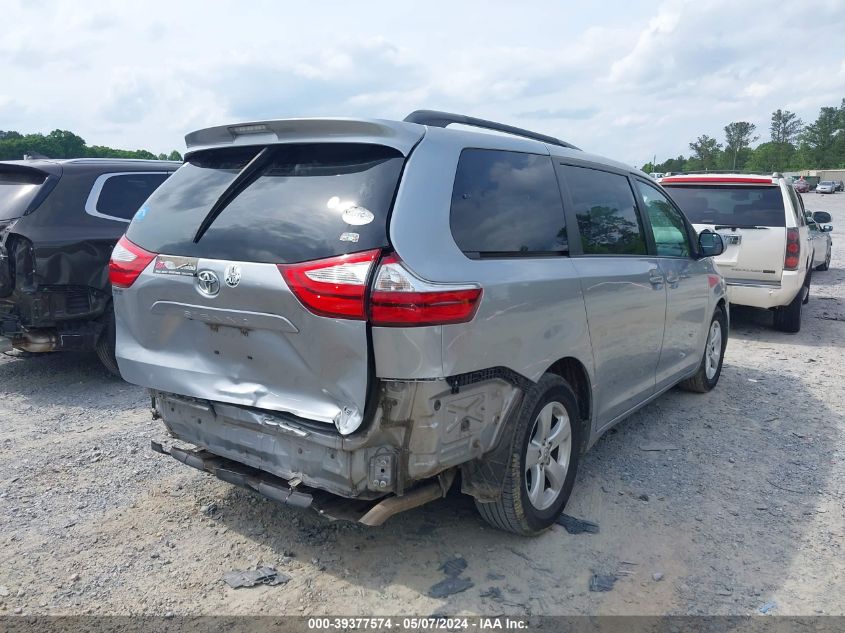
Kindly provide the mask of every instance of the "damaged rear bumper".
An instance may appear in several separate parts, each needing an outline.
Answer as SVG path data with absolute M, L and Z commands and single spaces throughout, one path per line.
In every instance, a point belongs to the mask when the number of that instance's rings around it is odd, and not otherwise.
M 434 498 L 441 495 L 435 486 L 424 495 L 418 491 L 437 476 L 442 487 L 444 474 L 481 457 L 495 446 L 509 411 L 517 402 L 521 390 L 504 380 L 495 378 L 460 386 L 438 380 L 414 382 L 389 381 L 382 385 L 374 419 L 357 433 L 342 436 L 330 425 L 305 421 L 288 414 L 152 391 L 153 416 L 161 419 L 172 436 L 198 447 L 198 452 L 173 449 L 167 452 L 182 462 L 236 484 L 245 486 L 283 503 L 308 506 L 312 504 L 292 492 L 311 490 L 355 500 L 362 500 Z
M 379 526 L 395 514 L 429 502 L 446 495 L 455 478 L 456 470 L 450 469 L 438 476 L 437 480 L 415 488 L 401 497 L 391 496 L 382 500 L 370 502 L 360 500 L 352 502 L 322 491 L 307 489 L 303 491 L 299 489 L 299 480 L 288 481 L 257 469 L 216 456 L 206 450 L 191 450 L 175 447 L 165 448 L 162 444 L 151 441 L 152 450 L 172 457 L 182 463 L 202 471 L 210 473 L 230 484 L 255 491 L 269 499 L 283 504 L 301 508 L 312 508 L 322 515 L 333 520 L 348 520 L 371 526 Z
M 216 456 L 206 450 L 192 450 L 175 447 L 165 448 L 162 444 L 152 441 L 151 448 L 156 452 L 170 456 L 182 463 L 202 471 L 210 473 L 222 480 L 239 487 L 253 489 L 268 498 L 285 504 L 303 508 L 311 507 L 314 495 L 294 490 L 285 480 L 253 468 Z

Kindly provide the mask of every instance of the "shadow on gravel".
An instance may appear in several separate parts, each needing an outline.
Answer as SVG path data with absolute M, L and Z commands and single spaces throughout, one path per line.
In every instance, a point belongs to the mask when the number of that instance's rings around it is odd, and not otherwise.
M 144 398 L 145 391 L 109 374 L 94 354 L 68 352 L 37 354 L 21 354 L 12 352 L 0 356 L 0 382 L 3 394 L 14 395 L 23 399 L 27 404 L 37 407 L 50 407 L 79 404 L 92 409 L 113 408 L 115 402 L 107 402 L 102 399 L 117 392 L 125 393 L 137 390 L 138 399 Z
M 824 493 L 834 458 L 836 413 L 810 392 L 801 377 L 792 372 L 763 372 L 728 361 L 716 391 L 703 395 L 672 390 L 609 432 L 585 456 L 567 512 L 601 523 L 599 536 L 571 536 L 558 527 L 536 538 L 522 538 L 488 528 L 475 512 L 472 500 L 454 490 L 448 498 L 397 516 L 378 529 L 326 521 L 311 512 L 282 507 L 234 487 L 217 501 L 217 519 L 230 529 L 275 551 L 281 559 L 292 553 L 315 564 L 320 572 L 381 592 L 398 583 L 424 596 L 443 575 L 437 570 L 444 561 L 458 555 L 467 559 L 466 575 L 475 587 L 447 599 L 448 610 L 491 608 L 480 594 L 492 586 L 504 589 L 504 612 L 519 613 L 531 599 L 531 586 L 543 585 L 545 593 L 579 598 L 594 610 L 610 598 L 587 593 L 586 576 L 601 569 L 618 569 L 622 561 L 640 560 L 640 572 L 652 573 L 644 563 L 650 549 L 667 549 L 676 560 L 661 562 L 686 572 L 682 578 L 673 578 L 674 597 L 683 613 L 733 614 L 754 611 L 783 584 L 798 553 L 808 547 L 811 522 L 815 521 L 821 504 L 835 501 Z M 572 612 L 575 602 L 533 603 L 534 613 Z M 678 450 L 662 452 L 639 449 L 646 440 L 677 444 Z M 638 591 L 626 575 L 613 592 L 634 591 Z
M 827 271 L 814 271 L 811 283 L 811 301 L 814 289 L 825 289 L 839 285 L 845 280 L 845 269 L 832 267 Z
M 845 347 L 845 337 L 837 336 L 822 323 L 837 323 L 845 319 L 845 301 L 839 298 L 814 296 L 811 290 L 810 302 L 804 308 L 802 316 L 802 331 L 796 335 L 777 331 L 773 326 L 773 316 L 771 311 L 735 305 L 731 305 L 731 336 L 735 339 L 759 341 L 778 345 L 785 344 L 789 345 L 812 346 L 824 348 L 837 347 Z M 729 343 L 726 358 L 730 359 L 732 351 Z M 831 335 L 823 335 L 823 332 L 831 331 Z

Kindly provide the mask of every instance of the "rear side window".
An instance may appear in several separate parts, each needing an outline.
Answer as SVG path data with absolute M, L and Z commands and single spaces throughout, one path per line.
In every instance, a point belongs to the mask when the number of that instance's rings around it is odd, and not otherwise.
M 30 169 L 23 170 L 11 169 L 5 169 L 0 165 L 0 220 L 8 220 L 17 218 L 24 215 L 46 179 L 46 173 Z
M 692 223 L 731 227 L 756 226 L 785 227 L 785 214 L 783 196 L 780 188 L 776 186 L 722 185 L 673 185 L 669 189 L 673 199 Z
M 805 225 L 805 221 L 806 213 L 801 195 L 797 193 L 793 187 L 786 187 L 792 203 L 793 207 L 795 211 L 795 215 L 798 226 L 802 226 Z
M 563 254 L 568 251 L 565 221 L 559 189 L 550 157 L 516 152 L 478 149 L 466 149 L 460 154 L 451 201 L 450 223 L 452 234 L 459 248 L 470 257 L 500 257 Z
M 136 173 L 106 174 L 98 178 L 94 186 L 94 193 L 99 189 L 92 208 L 98 215 L 130 221 L 142 204 L 168 177 L 168 173 L 158 172 L 156 173 Z M 90 211 L 90 206 L 85 207 Z
M 581 238 L 583 251 L 586 255 L 646 255 L 647 251 L 642 225 L 637 213 L 635 199 L 627 177 L 594 169 L 564 165 L 561 169 L 571 196 Z
M 198 242 L 193 242 L 198 229 L 220 196 L 235 179 L 240 171 L 263 147 L 230 148 L 205 151 L 191 156 L 167 182 L 157 190 L 130 224 L 126 237 L 146 249 L 158 253 L 218 259 L 271 263 L 295 263 L 387 246 L 387 218 L 399 179 L 404 159 L 397 150 L 379 145 L 322 143 L 318 144 L 283 144 L 271 147 L 269 162 L 252 177 L 212 223 Z

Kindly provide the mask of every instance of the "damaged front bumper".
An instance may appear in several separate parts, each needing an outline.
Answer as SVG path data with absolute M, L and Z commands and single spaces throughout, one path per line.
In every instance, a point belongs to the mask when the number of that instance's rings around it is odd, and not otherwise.
M 284 503 L 312 506 L 313 492 L 300 496 L 299 490 L 323 491 L 348 499 L 368 501 L 408 498 L 402 502 L 390 502 L 397 507 L 423 497 L 426 502 L 441 495 L 445 477 L 454 477 L 455 468 L 479 460 L 496 445 L 509 412 L 522 392 L 509 382 L 496 378 L 458 387 L 441 380 L 411 382 L 391 381 L 382 384 L 378 408 L 371 423 L 352 435 L 342 436 L 330 425 L 305 421 L 287 414 L 151 391 L 154 417 L 161 418 L 171 436 L 199 447 L 197 452 L 175 448 L 166 451 L 180 461 Z M 419 484 L 437 476 L 435 483 Z

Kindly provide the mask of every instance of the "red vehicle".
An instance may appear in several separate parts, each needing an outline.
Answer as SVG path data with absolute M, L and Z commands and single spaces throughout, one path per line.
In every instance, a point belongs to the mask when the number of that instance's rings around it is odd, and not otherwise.
M 792 183 L 794 188 L 796 192 L 801 193 L 808 193 L 810 189 L 809 185 L 806 180 L 802 177 Z

